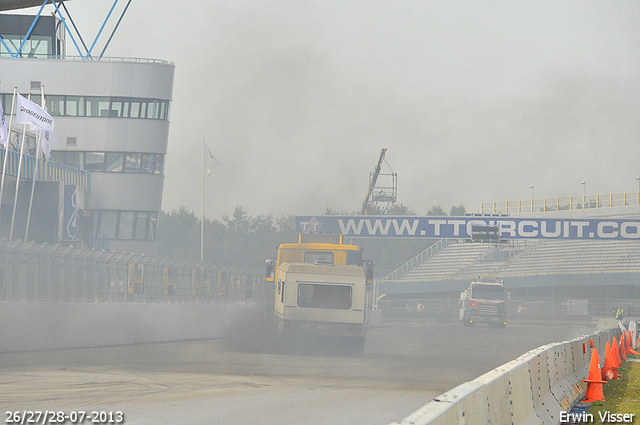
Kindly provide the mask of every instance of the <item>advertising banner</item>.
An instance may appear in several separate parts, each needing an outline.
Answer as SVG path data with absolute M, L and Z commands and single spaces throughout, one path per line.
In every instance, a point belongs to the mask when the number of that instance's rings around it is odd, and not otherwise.
M 357 238 L 378 238 L 382 237 L 405 238 L 471 239 L 474 226 L 494 226 L 498 228 L 499 238 L 503 240 L 520 239 L 568 240 L 574 239 L 587 240 L 640 240 L 640 219 L 609 219 L 533 218 L 523 218 L 488 216 L 465 216 L 461 217 L 439 216 L 426 217 L 408 216 L 297 216 L 296 221 L 297 233 L 313 233 L 336 234 Z

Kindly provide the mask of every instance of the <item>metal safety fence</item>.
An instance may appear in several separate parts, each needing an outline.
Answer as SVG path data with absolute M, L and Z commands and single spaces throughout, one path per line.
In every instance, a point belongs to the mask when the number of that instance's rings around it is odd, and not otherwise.
M 637 192 L 629 192 L 598 194 L 592 195 L 570 196 L 551 198 L 544 198 L 512 200 L 504 201 L 482 202 L 480 209 L 480 214 L 507 214 L 509 215 L 572 210 L 581 210 L 599 208 L 609 208 L 629 206 L 640 206 L 640 190 Z
M 225 303 L 242 303 L 259 304 L 265 302 L 266 288 L 263 272 L 256 269 L 228 266 L 205 262 L 180 260 L 67 246 L 30 243 L 26 244 L 20 241 L 11 241 L 3 237 L 0 241 L 0 300 L 102 302 Z

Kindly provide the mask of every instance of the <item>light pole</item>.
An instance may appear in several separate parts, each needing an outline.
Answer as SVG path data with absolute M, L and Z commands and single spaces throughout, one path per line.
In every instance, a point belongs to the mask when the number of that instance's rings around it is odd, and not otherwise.
M 586 209 L 586 202 L 587 186 L 585 181 L 584 180 L 580 183 L 584 186 L 583 205 L 583 209 Z
M 640 176 L 639 176 L 637 178 L 636 176 L 636 180 L 638 181 L 638 192 L 640 192 Z
M 532 185 L 528 186 L 530 187 L 532 193 L 531 196 L 531 211 L 533 214 L 534 210 L 534 198 L 535 200 L 534 191 L 534 186 Z

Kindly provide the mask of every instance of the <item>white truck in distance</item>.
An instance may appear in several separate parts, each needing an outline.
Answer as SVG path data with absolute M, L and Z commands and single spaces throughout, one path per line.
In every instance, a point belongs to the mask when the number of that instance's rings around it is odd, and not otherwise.
M 486 323 L 491 327 L 499 327 L 506 328 L 507 323 L 506 304 L 506 296 L 503 281 L 493 277 L 491 278 L 480 278 L 476 281 L 472 281 L 467 289 L 460 294 L 460 319 L 465 326 L 473 326 L 477 323 Z

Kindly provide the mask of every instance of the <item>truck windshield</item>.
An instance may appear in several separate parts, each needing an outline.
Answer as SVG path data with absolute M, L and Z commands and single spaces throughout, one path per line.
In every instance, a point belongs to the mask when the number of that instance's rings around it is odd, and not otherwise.
M 304 253 L 304 262 L 307 263 L 332 264 L 334 264 L 334 256 L 333 252 L 317 252 L 309 251 Z
M 472 293 L 471 297 L 474 299 L 502 300 L 504 300 L 504 287 L 499 286 L 495 285 L 474 285 L 472 288 Z

